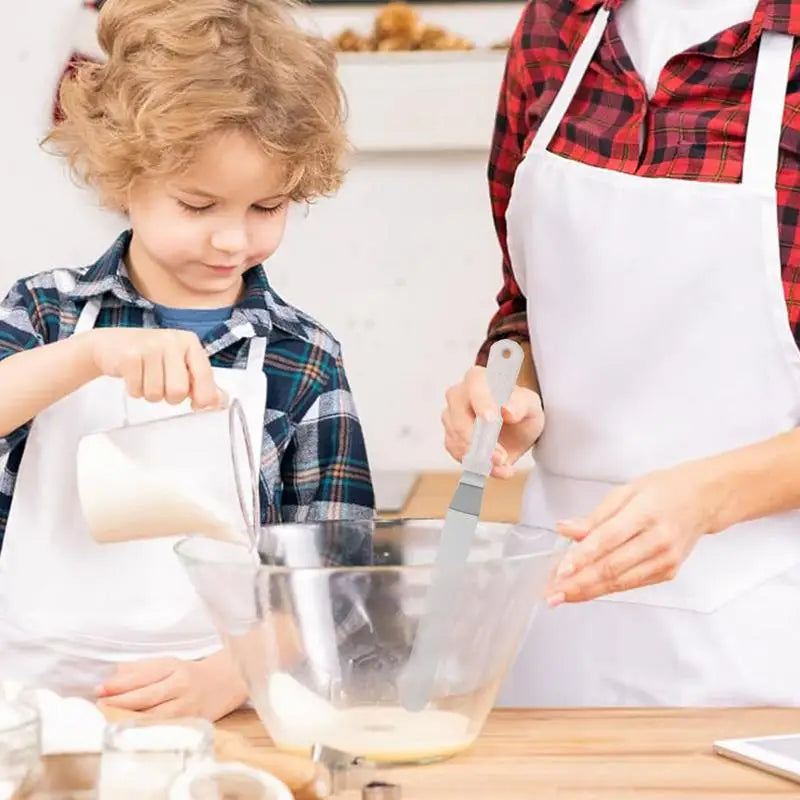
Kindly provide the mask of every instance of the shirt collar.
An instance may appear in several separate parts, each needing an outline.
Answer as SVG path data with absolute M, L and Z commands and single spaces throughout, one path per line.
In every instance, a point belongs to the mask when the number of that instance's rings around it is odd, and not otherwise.
M 584 13 L 604 7 L 612 11 L 617 9 L 623 4 L 624 0 L 575 0 L 575 7 L 580 13 Z
M 800 37 L 800 3 L 795 0 L 760 0 L 757 7 L 753 21 L 753 28 L 766 29 L 788 34 L 796 37 Z
M 270 338 L 274 328 L 304 341 L 309 341 L 309 334 L 292 307 L 283 302 L 272 290 L 262 265 L 258 265 L 244 272 L 244 293 L 236 305 L 228 323 L 231 333 L 241 338 L 256 336 Z M 153 304 L 138 293 L 129 278 L 124 259 L 132 239 L 132 231 L 128 230 L 122 233 L 106 252 L 80 275 L 70 293 L 73 297 L 86 299 L 110 294 L 123 304 L 153 309 Z
M 737 41 L 731 41 L 732 47 L 731 57 L 737 57 L 755 45 L 760 38 L 763 31 L 767 30 L 785 34 L 795 37 L 800 36 L 800 2 L 796 0 L 759 0 L 753 18 L 743 30 Z
M 737 55 L 750 47 L 759 37 L 764 29 L 786 34 L 800 38 L 800 0 L 759 0 L 751 23 L 748 27 L 746 33 L 735 48 L 733 55 Z M 618 10 L 627 0 L 575 0 L 575 8 L 581 13 L 587 13 L 604 7 L 611 11 Z
M 132 236 L 131 231 L 124 231 L 97 261 L 78 276 L 75 286 L 69 294 L 74 297 L 87 299 L 111 293 L 124 304 L 130 304 L 142 307 L 152 307 L 152 304 L 136 292 L 128 276 L 124 261 Z

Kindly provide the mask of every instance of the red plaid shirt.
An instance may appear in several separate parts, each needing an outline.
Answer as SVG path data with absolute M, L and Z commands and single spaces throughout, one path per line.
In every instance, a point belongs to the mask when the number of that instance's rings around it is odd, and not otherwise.
M 673 178 L 728 182 L 739 182 L 759 36 L 765 28 L 800 36 L 800 0 L 760 0 L 752 21 L 740 24 L 671 60 L 662 73 L 656 94 L 649 99 L 616 28 L 613 13 L 598 51 L 550 145 L 551 152 L 595 166 L 653 178 Z M 529 0 L 514 33 L 500 95 L 488 174 L 493 213 L 503 257 L 503 286 L 498 296 L 499 309 L 490 323 L 487 340 L 477 360 L 484 365 L 490 344 L 503 337 L 528 340 L 526 302 L 514 278 L 507 251 L 505 217 L 514 173 L 558 90 L 602 0 Z M 782 274 L 790 324 L 800 346 L 800 57 L 797 46 L 788 90 L 777 182 Z M 608 9 L 618 9 L 625 0 L 604 0 Z M 639 136 L 644 124 L 644 145 L 640 157 Z

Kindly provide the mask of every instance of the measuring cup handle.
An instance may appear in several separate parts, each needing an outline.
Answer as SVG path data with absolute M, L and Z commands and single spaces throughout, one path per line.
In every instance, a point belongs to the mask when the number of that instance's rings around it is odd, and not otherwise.
M 260 526 L 260 500 L 259 495 L 260 463 L 254 457 L 252 442 L 245 413 L 239 400 L 234 397 L 230 399 L 227 409 L 228 413 L 232 463 L 235 483 L 242 515 L 247 525 L 251 546 L 257 547 L 258 539 L 257 532 Z M 236 457 L 237 429 L 241 434 L 248 474 L 242 475 L 239 468 L 240 460 Z

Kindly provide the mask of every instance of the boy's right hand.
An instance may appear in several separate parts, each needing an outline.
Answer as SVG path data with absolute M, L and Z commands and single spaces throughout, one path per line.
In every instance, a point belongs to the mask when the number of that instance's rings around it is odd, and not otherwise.
M 217 408 L 224 405 L 224 395 L 215 384 L 209 359 L 195 333 L 181 330 L 112 327 L 94 329 L 87 335 L 92 361 L 101 375 L 122 378 L 130 395 L 153 402 L 166 401 L 171 404 L 177 404 L 189 397 L 194 410 Z
M 514 474 L 513 465 L 522 455 L 532 448 L 542 432 L 545 420 L 541 400 L 538 394 L 530 389 L 516 386 L 506 404 L 500 410 L 504 424 L 501 430 L 497 447 L 493 456 L 492 477 L 509 478 Z M 445 448 L 460 463 L 469 449 L 474 421 L 477 415 L 487 418 L 498 413 L 486 378 L 485 367 L 473 366 L 466 374 L 463 380 L 449 389 L 446 394 L 447 405 L 442 415 L 445 432 Z

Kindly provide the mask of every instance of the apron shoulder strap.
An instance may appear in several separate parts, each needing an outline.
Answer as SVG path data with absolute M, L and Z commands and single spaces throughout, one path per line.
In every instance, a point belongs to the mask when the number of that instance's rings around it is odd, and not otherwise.
M 101 307 L 101 300 L 98 296 L 88 299 L 80 313 L 74 330 L 74 334 L 83 333 L 93 329 Z
M 547 149 L 569 107 L 598 47 L 609 20 L 610 12 L 607 8 L 601 7 L 596 14 L 591 25 L 572 62 L 562 85 L 536 133 L 530 147 L 531 150 L 543 151 Z
M 267 343 L 265 337 L 252 337 L 249 342 L 247 362 L 246 370 L 250 372 L 262 372 L 264 367 L 264 361 Z
M 762 191 L 773 192 L 775 188 L 787 87 L 791 72 L 794 37 L 773 31 L 763 31 L 760 40 L 746 138 L 741 183 Z

